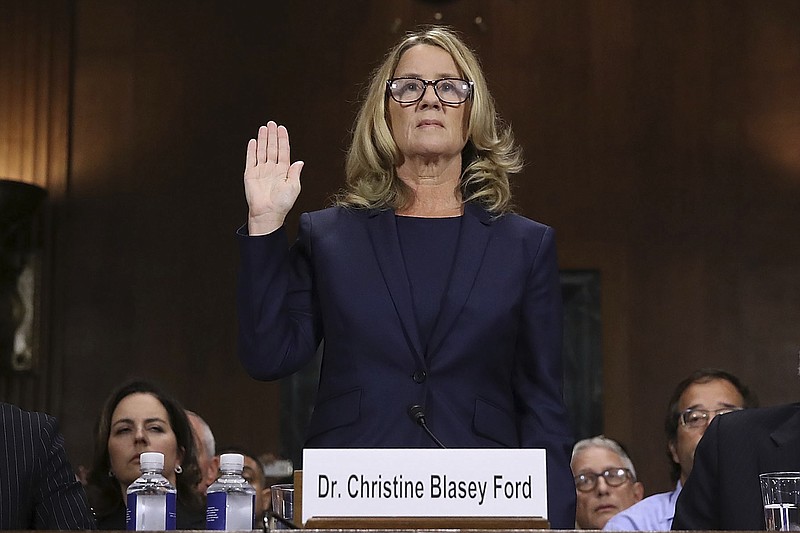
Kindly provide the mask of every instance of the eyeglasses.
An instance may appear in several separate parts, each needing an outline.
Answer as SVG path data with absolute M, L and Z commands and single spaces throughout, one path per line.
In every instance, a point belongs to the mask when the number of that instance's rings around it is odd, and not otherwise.
M 437 97 L 442 103 L 454 105 L 463 103 L 469 99 L 472 94 L 473 82 L 458 78 L 444 78 L 430 81 L 417 78 L 394 78 L 387 80 L 387 92 L 397 103 L 408 104 L 418 102 L 423 96 L 428 86 L 432 86 Z
M 607 485 L 614 487 L 620 486 L 629 480 L 634 480 L 632 472 L 626 468 L 611 468 L 599 473 L 591 472 L 585 472 L 574 476 L 575 485 L 577 489 L 582 492 L 587 492 L 593 490 L 596 486 L 599 477 L 603 477 Z
M 682 426 L 692 428 L 700 428 L 705 427 L 709 424 L 713 414 L 714 416 L 728 413 L 730 412 L 742 410 L 744 408 L 738 407 L 725 407 L 716 410 L 694 409 L 688 409 L 679 414 L 679 419 Z

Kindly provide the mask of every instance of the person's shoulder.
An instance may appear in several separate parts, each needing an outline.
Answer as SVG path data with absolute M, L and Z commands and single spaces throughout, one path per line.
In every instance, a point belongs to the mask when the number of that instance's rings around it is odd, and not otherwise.
M 720 429 L 724 428 L 729 430 L 741 427 L 750 428 L 770 428 L 783 423 L 789 419 L 796 417 L 800 417 L 800 403 L 793 403 L 767 407 L 744 409 L 740 411 L 736 411 L 719 418 Z
M 121 501 L 117 505 L 103 513 L 99 513 L 95 518 L 98 530 L 122 530 L 126 529 L 126 507 Z
M 17 406 L 9 403 L 4 402 L 0 402 L 0 412 L 5 416 L 17 417 L 21 417 L 24 411 Z
M 11 404 L 4 403 L 1 410 L 0 423 L 3 428 L 2 446 L 8 448 L 12 447 L 22 451 L 27 455 L 36 455 L 44 453 L 56 442 L 59 436 L 58 429 L 58 423 L 55 417 L 47 414 L 33 411 L 27 411 Z M 30 462 L 31 466 L 38 463 Z
M 665 507 L 670 506 L 669 502 L 672 492 L 655 493 L 647 497 L 611 517 L 603 529 L 614 531 L 629 531 L 663 529 L 664 513 Z
M 788 403 L 790 404 L 775 405 L 768 407 L 756 407 L 728 413 L 724 417 L 720 417 L 720 421 L 739 424 L 746 423 L 761 423 L 768 424 L 773 421 L 782 421 L 792 416 L 800 414 L 800 403 Z
M 2 413 L 2 419 L 7 419 L 18 424 L 21 424 L 23 429 L 28 430 L 36 430 L 42 427 L 52 428 L 56 426 L 56 419 L 49 414 L 25 410 L 15 405 L 3 402 L 0 402 L 0 413 Z
M 351 219 L 365 218 L 378 211 L 338 206 L 332 206 L 318 210 L 306 212 L 302 215 L 308 217 L 315 223 L 331 223 L 340 222 L 344 220 Z
M 553 228 L 543 223 L 520 214 L 511 212 L 500 216 L 499 219 L 509 224 L 533 230 L 544 231 Z
M 478 204 L 474 203 L 468 203 L 465 211 L 480 219 L 486 224 L 495 226 L 506 229 L 527 233 L 543 234 L 548 231 L 552 231 L 551 227 L 543 223 L 514 212 L 509 212 L 501 214 L 495 214 L 491 213 Z
M 515 213 L 511 213 L 503 215 L 496 220 L 495 227 L 495 235 L 499 237 L 502 236 L 504 240 L 508 240 L 522 244 L 528 250 L 535 251 L 536 255 L 542 250 L 552 250 L 556 239 L 554 230 L 550 226 Z
M 3 402 L 0 402 L 0 414 L 3 418 L 8 417 L 14 416 L 18 416 L 18 412 L 20 409 L 14 405 Z
M 195 506 L 189 505 L 185 502 L 179 499 L 176 504 L 177 524 L 177 529 L 182 530 L 201 530 L 206 529 L 206 513 L 205 506 Z

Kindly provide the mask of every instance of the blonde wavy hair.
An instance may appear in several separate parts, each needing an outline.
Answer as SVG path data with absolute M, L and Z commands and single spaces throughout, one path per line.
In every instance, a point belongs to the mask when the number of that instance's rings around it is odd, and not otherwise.
M 508 175 L 522 170 L 522 158 L 510 128 L 500 120 L 477 57 L 453 30 L 440 26 L 430 26 L 408 34 L 389 51 L 382 64 L 374 71 L 366 89 L 366 94 L 354 125 L 353 138 L 347 154 L 345 188 L 334 199 L 334 204 L 345 207 L 375 209 L 399 209 L 409 206 L 413 200 L 413 191 L 397 177 L 396 168 L 404 159 L 393 138 L 387 115 L 386 81 L 392 77 L 401 57 L 408 49 L 421 44 L 436 46 L 449 52 L 461 75 L 474 83 L 472 96 L 464 105 L 469 106 L 465 118 L 466 144 L 462 151 L 461 197 L 463 202 L 477 201 L 493 214 L 500 215 L 511 210 L 511 194 Z

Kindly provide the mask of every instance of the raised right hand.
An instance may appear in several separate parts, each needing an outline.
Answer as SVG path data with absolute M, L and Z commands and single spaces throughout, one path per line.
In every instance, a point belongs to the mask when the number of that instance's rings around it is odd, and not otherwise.
M 273 121 L 269 121 L 266 126 L 261 126 L 258 131 L 257 139 L 250 139 L 248 143 L 244 175 L 245 194 L 249 209 L 248 220 L 248 229 L 250 236 L 270 233 L 283 225 L 286 216 L 294 204 L 300 192 L 300 175 L 304 164 L 301 160 L 290 164 L 290 146 L 287 128 L 279 126 Z

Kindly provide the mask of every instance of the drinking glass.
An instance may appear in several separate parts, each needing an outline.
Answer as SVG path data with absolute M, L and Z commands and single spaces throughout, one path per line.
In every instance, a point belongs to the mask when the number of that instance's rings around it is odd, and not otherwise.
M 797 507 L 800 502 L 800 472 L 771 472 L 759 474 L 759 476 L 765 517 L 766 529 L 774 531 L 800 531 L 800 515 Z
M 271 486 L 271 495 L 273 512 L 282 518 L 291 522 L 294 520 L 294 508 L 293 504 L 294 488 L 293 484 L 277 484 Z M 290 529 L 290 527 L 279 520 L 273 518 L 274 522 L 271 526 L 273 530 L 278 529 Z

